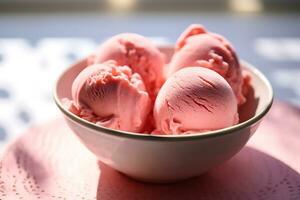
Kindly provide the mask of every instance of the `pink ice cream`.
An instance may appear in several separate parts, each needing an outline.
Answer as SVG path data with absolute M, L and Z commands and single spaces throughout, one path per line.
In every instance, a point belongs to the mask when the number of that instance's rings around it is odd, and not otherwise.
M 160 52 L 151 41 L 144 37 L 140 35 L 131 33 L 125 33 L 114 36 L 103 43 L 92 57 L 92 63 L 101 63 L 108 60 L 115 60 L 120 65 L 125 65 L 130 67 L 133 72 L 140 74 L 143 80 L 147 90 L 151 98 L 154 99 L 160 87 L 164 81 L 163 79 L 162 72 L 164 65 L 164 58 Z
M 208 131 L 219 129 L 234 125 L 238 123 L 238 119 L 237 102 L 233 90 L 225 79 L 213 70 L 200 67 L 188 67 L 178 71 L 167 79 L 157 96 L 154 107 L 154 116 L 157 130 L 151 134 L 183 134 Z
M 74 101 L 74 105 L 69 105 L 68 109 L 82 118 L 105 127 L 121 130 L 135 132 L 142 132 L 145 124 L 145 121 L 151 109 L 151 101 L 143 82 L 139 74 L 133 72 L 129 67 L 117 65 L 115 61 L 110 61 L 100 64 L 95 64 L 87 67 L 77 76 L 72 85 L 72 96 Z
M 176 44 L 175 52 L 170 63 L 165 76 L 169 77 L 177 71 L 185 67 L 192 66 L 198 66 L 205 67 L 211 69 L 215 71 L 225 78 L 233 90 L 237 99 L 239 106 L 245 102 L 245 98 L 242 93 L 243 78 L 242 77 L 240 64 L 236 54 L 233 48 L 227 40 L 223 37 L 214 33 L 206 31 L 204 27 L 200 25 L 195 24 L 188 27 L 182 34 L 179 38 Z

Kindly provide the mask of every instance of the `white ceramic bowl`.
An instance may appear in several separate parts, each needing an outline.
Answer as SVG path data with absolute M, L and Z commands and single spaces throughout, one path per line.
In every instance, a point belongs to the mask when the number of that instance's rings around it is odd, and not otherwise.
M 246 143 L 258 127 L 260 122 L 272 105 L 273 95 L 272 89 L 270 84 L 263 74 L 259 70 L 247 63 L 243 62 L 243 71 L 248 73 L 251 77 L 251 84 L 254 88 L 248 93 L 251 95 L 245 105 L 240 108 L 240 116 L 242 122 L 237 125 L 220 130 L 203 133 L 188 135 L 160 136 L 146 135 L 115 130 L 110 129 L 96 125 L 82 119 L 65 109 L 61 101 L 64 98 L 71 98 L 71 86 L 74 79 L 77 75 L 86 65 L 86 60 L 83 60 L 69 67 L 59 78 L 55 89 L 55 101 L 57 105 L 62 112 L 69 126 L 79 138 L 86 147 L 97 156 L 100 161 L 121 172 L 135 179 L 150 182 L 155 182 L 159 183 L 172 182 L 197 176 L 224 162 L 236 154 Z M 160 48 L 169 58 L 172 53 L 171 48 Z

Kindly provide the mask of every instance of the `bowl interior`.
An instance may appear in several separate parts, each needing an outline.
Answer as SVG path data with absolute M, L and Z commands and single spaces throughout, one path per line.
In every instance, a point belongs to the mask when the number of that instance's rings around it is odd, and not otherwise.
M 263 116 L 268 110 L 272 104 L 273 94 L 271 86 L 269 82 L 261 72 L 250 64 L 246 62 L 242 61 L 242 65 L 243 73 L 250 76 L 250 84 L 251 86 L 247 95 L 247 102 L 239 108 L 240 124 L 253 118 L 258 118 Z M 55 90 L 55 94 L 56 100 L 60 108 L 64 109 L 61 101 L 63 98 L 67 98 L 71 99 L 71 87 L 73 81 L 76 77 L 88 64 L 87 59 L 83 59 L 70 67 L 61 75 L 57 82 Z M 165 56 L 167 61 L 169 61 L 173 53 L 173 49 L 169 47 L 161 47 L 160 50 Z M 69 111 L 63 110 L 67 113 Z

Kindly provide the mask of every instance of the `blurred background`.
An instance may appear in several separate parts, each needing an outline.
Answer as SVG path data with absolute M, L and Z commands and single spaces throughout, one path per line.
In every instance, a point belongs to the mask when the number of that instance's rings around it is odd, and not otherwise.
M 44 123 L 60 115 L 58 110 L 55 106 L 52 97 L 54 83 L 60 73 L 71 64 L 90 53 L 105 39 L 115 34 L 123 32 L 135 32 L 150 37 L 158 44 L 173 44 L 181 32 L 191 23 L 201 23 L 210 31 L 220 33 L 230 40 L 241 58 L 246 60 L 253 64 L 263 71 L 272 83 L 277 100 L 286 101 L 300 106 L 300 0 L 0 0 L 0 150 L 6 144 L 20 134 L 27 128 L 37 124 Z

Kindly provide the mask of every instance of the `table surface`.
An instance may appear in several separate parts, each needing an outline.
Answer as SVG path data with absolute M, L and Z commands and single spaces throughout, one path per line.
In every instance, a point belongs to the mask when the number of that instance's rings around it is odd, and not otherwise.
M 9 147 L 1 157 L 0 172 L 0 199 L 82 199 L 89 200 L 94 199 L 109 200 L 120 199 L 124 200 L 139 199 L 156 199 L 160 200 L 167 199 L 198 199 L 209 200 L 216 199 L 223 200 L 227 199 L 244 200 L 300 200 L 300 159 L 299 155 L 300 147 L 299 143 L 300 139 L 300 109 L 285 103 L 275 101 L 274 105 L 256 132 L 244 148 L 234 157 L 222 165 L 199 177 L 175 184 L 157 185 L 143 183 L 135 181 L 98 162 L 95 156 L 84 147 L 62 119 L 57 119 L 42 126 L 34 127 L 13 143 Z M 284 112 L 286 117 L 281 117 Z
M 70 13 L 66 14 L 58 13 L 37 14 L 28 13 L 18 14 L 0 13 L 0 145 L 0 149 L 30 126 L 40 123 L 46 122 L 50 119 L 56 118 L 59 113 L 53 102 L 52 95 L 53 86 L 58 75 L 70 64 L 92 52 L 101 41 L 115 34 L 122 32 L 134 32 L 151 37 L 159 44 L 173 44 L 181 31 L 191 23 L 200 23 L 206 26 L 209 30 L 222 34 L 232 42 L 240 57 L 250 62 L 259 68 L 270 80 L 274 89 L 276 98 L 300 105 L 300 78 L 300 14 L 278 14 L 250 15 L 236 15 L 220 13 L 157 13 L 122 15 L 113 15 L 97 13 Z

